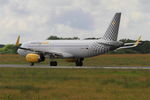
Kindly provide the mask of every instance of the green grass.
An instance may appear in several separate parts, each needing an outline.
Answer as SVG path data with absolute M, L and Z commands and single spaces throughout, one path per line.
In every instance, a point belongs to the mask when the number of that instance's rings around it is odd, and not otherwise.
M 111 55 L 102 55 L 90 58 L 86 58 L 84 62 L 84 65 L 87 66 L 150 66 L 150 54 L 113 54 Z M 22 57 L 18 55 L 0 55 L 0 64 L 28 64 L 25 59 L 25 57 Z M 73 66 L 76 64 L 68 62 L 67 62 L 64 60 L 58 59 L 57 62 L 58 60 L 58 65 L 61 66 Z M 47 60 L 39 64 L 46 64 L 48 65 L 50 60 L 48 58 Z
M 150 96 L 150 70 L 130 70 L 108 69 L 56 69 L 36 68 L 0 68 L 0 100 L 149 100 Z
M 59 69 L 37 68 L 0 68 L 0 100 L 149 100 L 150 96 L 150 70 L 139 70 L 131 69 L 133 70 L 109 69 Z M 125 54 L 126 55 L 104 55 L 85 59 L 85 65 L 88 66 L 150 66 L 150 54 L 144 54 L 146 55 L 138 54 L 133 54 L 129 55 Z M 27 64 L 24 57 L 17 55 L 0 55 L 0 64 Z M 74 66 L 74 63 L 70 63 L 63 60 L 58 60 L 59 64 L 60 65 Z M 47 60 L 40 64 L 48 64 L 50 60 Z

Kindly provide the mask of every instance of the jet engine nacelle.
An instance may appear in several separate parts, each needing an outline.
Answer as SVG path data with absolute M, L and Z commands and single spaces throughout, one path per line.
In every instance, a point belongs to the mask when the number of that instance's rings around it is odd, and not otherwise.
M 35 54 L 27 54 L 26 57 L 26 61 L 32 63 L 34 63 L 41 62 L 45 60 L 45 57 L 43 55 Z

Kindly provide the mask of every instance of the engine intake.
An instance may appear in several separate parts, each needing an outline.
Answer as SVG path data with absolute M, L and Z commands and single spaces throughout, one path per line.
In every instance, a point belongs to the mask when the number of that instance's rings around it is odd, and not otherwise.
M 45 57 L 43 55 L 35 54 L 27 54 L 26 57 L 26 61 L 32 63 L 34 63 L 41 62 L 45 60 Z

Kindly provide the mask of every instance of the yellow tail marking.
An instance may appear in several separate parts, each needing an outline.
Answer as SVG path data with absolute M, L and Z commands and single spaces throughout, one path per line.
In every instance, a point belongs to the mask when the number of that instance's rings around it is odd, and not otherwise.
M 20 44 L 20 37 L 19 35 L 16 42 L 16 46 L 19 46 Z
M 135 45 L 136 46 L 140 43 L 141 39 L 141 35 L 136 42 Z

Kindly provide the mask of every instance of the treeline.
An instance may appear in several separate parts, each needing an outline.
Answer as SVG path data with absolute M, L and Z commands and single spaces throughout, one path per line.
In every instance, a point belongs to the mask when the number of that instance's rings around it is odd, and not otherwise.
M 5 47 L 0 48 L 0 54 L 16 54 L 17 52 L 17 46 L 16 46 L 12 44 L 8 44 L 8 45 L 3 46 Z
M 55 36 L 51 36 L 46 39 L 48 40 L 80 40 L 80 38 L 76 37 L 70 37 L 64 38 Z M 101 38 L 97 38 L 93 37 L 91 38 L 85 38 L 85 40 L 96 40 Z
M 76 37 L 72 37 L 74 38 L 70 37 L 64 38 L 55 36 L 51 36 L 46 39 L 48 40 L 79 40 L 81 38 Z
M 128 49 L 123 49 L 115 51 L 109 52 L 111 54 L 146 54 L 150 53 L 150 41 L 141 41 L 141 45 L 140 43 L 137 47 Z M 15 45 L 10 44 L 3 46 L 2 44 L 0 47 L 0 54 L 16 54 L 17 52 L 17 47 Z M 51 36 L 46 39 L 48 40 L 77 40 L 81 39 L 77 37 L 70 38 L 72 37 L 66 38 L 64 38 L 55 36 Z M 125 39 L 123 39 L 119 40 L 125 43 L 131 42 L 135 42 L 135 40 Z M 100 39 L 98 38 L 85 38 L 86 41 L 87 39 L 89 40 L 92 39 L 90 40 Z
M 0 44 L 0 48 L 4 47 L 4 45 Z

